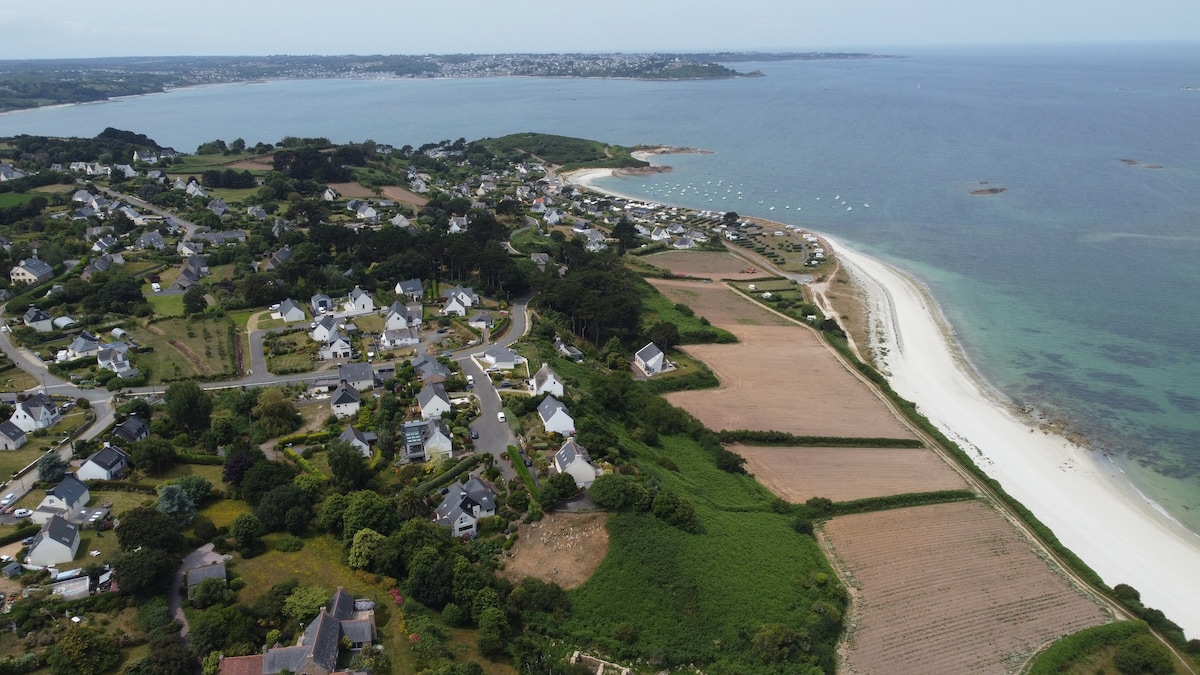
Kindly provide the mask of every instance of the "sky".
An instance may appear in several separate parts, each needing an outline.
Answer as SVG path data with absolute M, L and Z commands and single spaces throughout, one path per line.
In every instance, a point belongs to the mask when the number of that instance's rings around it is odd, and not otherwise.
M 977 44 L 1196 41 L 1200 35 L 1200 3 L 1195 0 L 801 0 L 521 0 L 337 0 L 207 0 L 195 3 L 164 0 L 119 0 L 112 2 L 72 0 L 0 1 L 0 59 L 82 58 L 108 56 L 313 54 L 365 54 L 752 51 L 868 50 L 872 48 Z

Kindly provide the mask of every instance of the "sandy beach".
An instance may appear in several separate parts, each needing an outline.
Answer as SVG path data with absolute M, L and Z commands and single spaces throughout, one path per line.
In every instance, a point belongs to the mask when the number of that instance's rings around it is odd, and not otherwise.
M 1109 584 L 1127 583 L 1140 591 L 1143 603 L 1162 610 L 1192 637 L 1200 636 L 1200 538 L 1158 510 L 1156 506 L 1140 495 L 1110 462 L 1058 435 L 1044 432 L 984 383 L 961 352 L 937 306 L 919 284 L 888 265 L 830 240 L 832 248 L 866 291 L 876 339 L 888 347 L 883 363 L 895 391 L 918 404 L 920 411 L 957 443 L 1047 526 Z

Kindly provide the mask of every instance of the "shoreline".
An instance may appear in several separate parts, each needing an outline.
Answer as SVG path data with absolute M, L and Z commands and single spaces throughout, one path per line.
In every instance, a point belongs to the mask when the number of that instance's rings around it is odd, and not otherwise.
M 1123 583 L 1138 589 L 1146 606 L 1160 609 L 1192 638 L 1200 634 L 1200 542 L 1200 538 L 1139 491 L 1114 461 L 1042 426 L 983 379 L 954 338 L 953 331 L 936 302 L 914 278 L 881 261 L 847 247 L 835 239 L 820 233 L 864 291 L 872 344 L 864 347 L 885 346 L 886 354 L 875 353 L 891 385 L 901 396 L 916 403 L 921 413 L 973 458 L 977 465 L 1054 532 L 1055 536 L 1112 586 Z M 601 193 L 642 201 L 639 197 L 596 187 L 595 180 L 614 175 L 613 169 L 588 169 L 564 175 L 564 180 Z

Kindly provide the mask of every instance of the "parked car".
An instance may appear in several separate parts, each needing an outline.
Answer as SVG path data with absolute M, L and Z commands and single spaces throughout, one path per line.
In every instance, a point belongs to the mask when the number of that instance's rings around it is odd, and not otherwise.
M 27 546 L 31 545 L 34 541 L 34 537 L 27 537 L 22 540 L 22 545 Z
M 501 411 L 497 413 L 497 417 L 500 422 L 506 422 L 506 417 L 505 412 Z
M 18 509 L 14 512 L 14 516 L 18 518 L 26 518 L 32 516 L 33 510 L 21 508 L 23 509 Z
M 476 431 L 472 430 L 470 434 L 471 439 L 478 439 L 479 435 L 478 431 Z
M 0 501 L 0 508 L 8 507 L 13 504 L 16 500 L 16 495 L 13 493 L 7 493 Z

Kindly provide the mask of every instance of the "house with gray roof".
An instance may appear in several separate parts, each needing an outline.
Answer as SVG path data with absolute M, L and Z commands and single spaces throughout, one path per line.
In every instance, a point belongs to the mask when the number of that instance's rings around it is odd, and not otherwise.
M 131 415 L 122 422 L 114 427 L 111 435 L 127 443 L 131 443 L 148 437 L 150 433 L 150 428 L 148 423 L 143 419 L 135 415 Z
M 404 329 L 386 329 L 381 336 L 380 343 L 384 349 L 392 349 L 417 345 L 420 341 L 419 331 L 414 328 L 408 328 Z
M 124 476 L 129 466 L 130 455 L 120 448 L 107 443 L 104 447 L 89 456 L 76 472 L 76 476 L 81 480 L 117 480 Z
M 4 420 L 0 425 L 0 450 L 15 450 L 20 448 L 29 440 L 26 432 L 18 426 L 9 420 Z
M 350 292 L 346 305 L 347 312 L 371 312 L 375 310 L 375 306 L 374 301 L 370 294 L 357 286 Z
M 564 396 L 564 386 L 559 376 L 550 369 L 548 364 L 544 363 L 535 375 L 532 381 L 534 395 L 550 394 L 554 396 Z
M 404 303 L 396 300 L 389 308 L 385 321 L 385 330 L 417 328 L 422 324 L 423 307 L 418 303 Z
M 338 369 L 338 378 L 341 382 L 361 391 L 371 389 L 375 386 L 375 373 L 370 363 L 350 363 L 340 365 Z
M 557 472 L 571 474 L 578 486 L 588 489 L 599 473 L 592 464 L 589 453 L 573 439 L 568 439 L 555 454 L 553 463 Z
M 395 294 L 408 296 L 411 300 L 419 300 L 424 296 L 424 291 L 421 279 L 417 278 L 404 280 L 397 283 L 395 289 Z
M 30 519 L 35 523 L 44 524 L 54 516 L 60 516 L 69 520 L 74 520 L 90 500 L 90 493 L 88 487 L 73 474 L 67 474 L 57 485 L 46 491 L 46 496 L 34 510 Z
M 331 408 L 334 415 L 339 418 L 345 418 L 357 414 L 361 405 L 361 397 L 358 391 L 352 387 L 342 385 L 331 399 Z
M 96 355 L 99 351 L 101 347 L 99 338 L 86 331 L 81 331 L 68 346 L 66 349 L 66 360 L 74 360 Z
M 53 321 L 49 314 L 37 307 L 30 306 L 22 318 L 24 325 L 33 329 L 38 332 L 49 332 L 53 330 Z
M 210 579 L 218 579 L 224 582 L 227 580 L 227 571 L 224 561 L 211 564 L 205 565 L 191 569 L 187 572 L 186 579 L 188 595 L 189 599 L 194 593 L 196 588 L 204 581 Z
M 278 269 L 293 257 L 293 253 L 289 245 L 285 246 L 276 251 L 265 261 L 258 265 L 258 271 L 273 271 Z
M 331 315 L 325 315 L 315 321 L 316 325 L 311 330 L 309 334 L 310 338 L 315 342 L 322 343 L 328 343 L 332 335 L 337 332 L 337 320 Z
M 537 407 L 539 417 L 547 433 L 558 433 L 564 436 L 574 435 L 575 430 L 573 417 L 569 413 L 566 405 L 551 396 L 547 396 Z
M 421 411 L 422 419 L 436 419 L 441 417 L 443 413 L 451 412 L 452 407 L 449 397 L 442 383 L 431 383 L 425 385 L 417 394 L 416 399 Z
M 26 284 L 35 285 L 47 282 L 54 277 L 53 269 L 49 264 L 35 257 L 22 260 L 10 270 L 10 279 L 13 284 Z
M 60 420 L 60 411 L 51 398 L 44 393 L 39 392 L 30 396 L 23 401 L 18 401 L 10 420 L 27 433 L 31 433 L 39 429 L 46 429 L 53 426 Z
M 495 324 L 495 320 L 493 316 L 490 312 L 480 311 L 468 320 L 468 325 L 472 328 L 479 330 L 490 330 L 494 328 Z
M 331 296 L 319 293 L 312 296 L 310 304 L 314 315 L 322 314 L 331 311 L 334 306 Z
M 451 529 L 451 533 L 453 537 L 475 536 L 479 519 L 494 516 L 496 511 L 496 493 L 491 487 L 477 476 L 472 476 L 465 484 L 453 483 L 436 511 L 435 522 Z
M 498 344 L 494 344 L 486 350 L 478 355 L 489 367 L 501 370 L 513 370 L 522 359 L 514 351 Z
M 291 298 L 287 298 L 281 303 L 278 311 L 282 320 L 286 323 L 292 323 L 306 320 L 307 316 L 302 306 L 295 300 Z
M 165 249 L 165 243 L 160 232 L 156 230 L 152 230 L 144 233 L 138 238 L 134 245 L 136 249 L 141 250 L 152 249 L 161 251 Z
M 79 527 L 59 516 L 52 516 L 45 522 L 29 547 L 26 561 L 30 566 L 41 567 L 49 567 L 72 561 L 77 553 L 80 541 Z
M 413 357 L 410 362 L 421 381 L 427 383 L 438 383 L 443 382 L 452 374 L 450 369 L 447 366 L 428 354 L 422 353 Z
M 369 458 L 372 453 L 371 447 L 377 442 L 377 435 L 373 432 L 368 431 L 364 432 L 349 424 L 339 437 L 338 440 L 345 442 L 352 446 L 364 457 Z
M 426 462 L 442 457 L 453 458 L 453 444 L 451 434 L 440 420 L 420 420 L 403 423 L 399 440 L 402 446 L 397 463 Z
M 353 349 L 349 338 L 344 335 L 336 329 L 329 337 L 327 343 L 319 348 L 318 352 L 321 359 L 328 360 L 351 358 L 353 354 Z
M 644 374 L 648 377 L 661 373 L 665 365 L 665 355 L 652 341 L 636 352 L 634 356 L 634 365 Z

